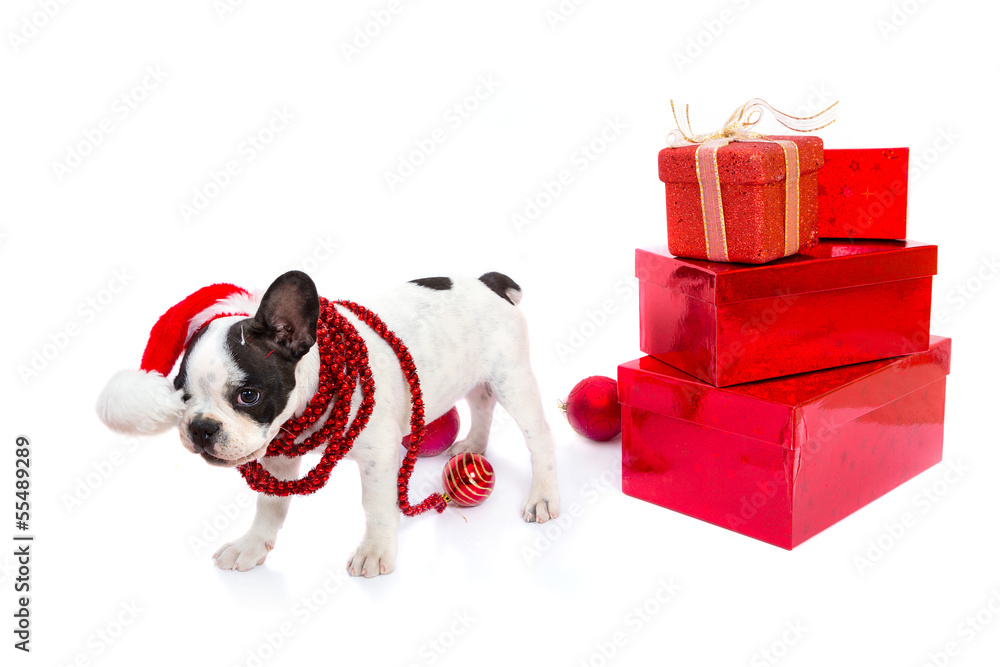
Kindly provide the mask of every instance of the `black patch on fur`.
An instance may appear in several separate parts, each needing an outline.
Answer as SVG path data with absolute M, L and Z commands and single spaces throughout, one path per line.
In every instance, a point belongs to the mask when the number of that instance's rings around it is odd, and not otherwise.
M 495 293 L 512 305 L 516 304 L 508 297 L 507 291 L 512 289 L 519 292 L 521 291 L 520 286 L 509 277 L 504 274 L 496 272 L 488 272 L 478 278 L 482 282 Z
M 237 412 L 245 414 L 256 422 L 263 425 L 270 424 L 286 407 L 290 393 L 295 385 L 295 369 L 298 359 L 282 353 L 282 347 L 277 345 L 254 319 L 246 319 L 231 326 L 226 336 L 226 346 L 238 367 L 243 371 L 245 378 L 241 384 L 232 387 L 227 398 Z M 245 389 L 252 389 L 261 393 L 258 402 L 251 406 L 239 405 L 238 395 Z
M 442 291 L 452 289 L 453 285 L 451 278 L 445 277 L 431 277 L 412 280 L 410 282 L 429 289 Z

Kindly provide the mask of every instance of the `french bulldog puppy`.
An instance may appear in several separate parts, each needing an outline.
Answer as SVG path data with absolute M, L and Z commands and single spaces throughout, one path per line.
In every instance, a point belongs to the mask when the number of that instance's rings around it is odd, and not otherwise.
M 379 316 L 412 353 L 422 388 L 426 423 L 436 420 L 464 396 L 471 410 L 471 429 L 467 438 L 454 444 L 446 455 L 485 451 L 495 404 L 503 405 L 521 430 L 530 453 L 532 481 L 521 511 L 525 521 L 543 523 L 559 515 L 559 503 L 553 438 L 544 414 L 538 386 L 529 362 L 529 343 L 525 318 L 517 305 L 523 295 L 517 283 L 501 273 L 488 273 L 477 279 L 440 277 L 415 280 L 363 304 Z M 236 315 L 215 318 L 189 340 L 173 383 L 183 402 L 178 425 L 183 446 L 213 466 L 232 467 L 258 459 L 279 480 L 300 478 L 300 458 L 262 457 L 284 421 L 303 412 L 319 385 L 317 322 L 320 306 L 315 284 L 305 273 L 293 271 L 280 276 L 264 293 L 251 317 Z M 410 431 L 411 393 L 392 349 L 378 334 L 345 309 L 340 309 L 367 345 L 375 386 L 375 406 L 371 418 L 349 452 L 360 468 L 366 528 L 363 540 L 346 565 L 351 575 L 370 577 L 393 572 L 397 553 L 397 476 L 401 455 L 401 438 Z M 255 517 L 248 533 L 214 553 L 217 567 L 245 571 L 263 563 L 288 512 L 291 498 L 259 494 Z M 356 388 L 351 418 L 361 399 Z

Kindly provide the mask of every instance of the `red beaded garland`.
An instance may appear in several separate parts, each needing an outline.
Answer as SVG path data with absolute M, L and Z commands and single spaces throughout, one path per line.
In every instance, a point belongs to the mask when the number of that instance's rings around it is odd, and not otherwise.
M 268 447 L 265 456 L 301 456 L 326 442 L 327 446 L 318 464 L 299 480 L 278 480 L 257 461 L 241 465 L 239 470 L 251 488 L 262 493 L 279 496 L 311 494 L 326 484 L 333 468 L 350 450 L 358 436 L 367 424 L 375 405 L 374 396 L 375 387 L 366 346 L 354 326 L 334 307 L 338 305 L 354 314 L 392 347 L 411 391 L 412 402 L 411 425 L 412 440 L 399 470 L 397 481 L 399 509 L 409 517 L 433 508 L 440 513 L 445 509 L 445 498 L 437 492 L 413 507 L 408 500 L 409 480 L 425 434 L 423 401 L 415 366 L 412 357 L 402 342 L 375 314 L 356 303 L 348 301 L 331 302 L 321 297 L 317 334 L 320 356 L 319 388 L 301 415 L 287 420 Z M 362 400 L 354 419 L 348 426 L 352 395 L 360 383 Z M 315 426 L 329 409 L 329 415 L 320 427 L 301 442 L 294 442 L 304 430 Z

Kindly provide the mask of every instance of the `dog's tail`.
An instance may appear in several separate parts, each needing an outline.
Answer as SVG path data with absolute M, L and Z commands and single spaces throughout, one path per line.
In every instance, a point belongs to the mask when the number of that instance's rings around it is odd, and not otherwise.
M 498 272 L 489 272 L 479 277 L 479 280 L 500 297 L 512 304 L 516 306 L 520 301 L 522 297 L 522 291 L 519 285 L 506 275 Z

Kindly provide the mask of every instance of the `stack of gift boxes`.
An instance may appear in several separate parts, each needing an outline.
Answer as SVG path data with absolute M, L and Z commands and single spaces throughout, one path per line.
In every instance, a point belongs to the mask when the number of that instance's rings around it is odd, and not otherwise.
M 932 276 L 936 273 L 937 246 L 906 240 L 908 149 L 825 150 L 819 137 L 799 136 L 666 148 L 659 155 L 659 174 L 666 187 L 668 246 L 636 250 L 636 272 L 640 287 L 640 347 L 645 357 L 620 365 L 618 375 L 623 421 L 623 492 L 789 550 L 942 460 L 945 380 L 949 371 L 950 340 L 929 335 Z

